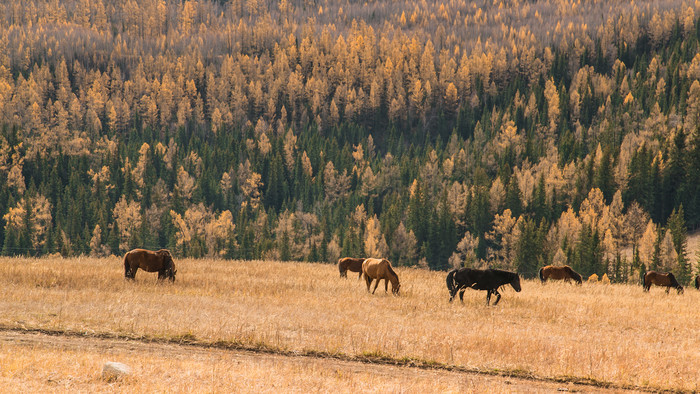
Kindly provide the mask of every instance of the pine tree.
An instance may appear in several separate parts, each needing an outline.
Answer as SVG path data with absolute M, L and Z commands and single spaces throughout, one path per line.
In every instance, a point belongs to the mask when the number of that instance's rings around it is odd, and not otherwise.
M 512 176 L 508 185 L 506 189 L 506 196 L 504 206 L 506 209 L 510 209 L 514 217 L 519 217 L 522 213 L 523 209 L 522 196 L 520 188 L 516 176 Z
M 544 233 L 543 228 L 539 229 L 535 221 L 530 219 L 525 219 L 520 224 L 519 230 L 521 235 L 517 247 L 516 260 L 517 272 L 526 278 L 533 278 L 536 276 L 538 267 L 542 265 L 544 261 L 543 254 L 543 237 Z
M 681 204 L 678 209 L 674 209 L 667 222 L 667 226 L 671 233 L 673 240 L 673 245 L 678 256 L 677 260 L 679 271 L 676 276 L 680 284 L 687 284 L 691 277 L 691 267 L 687 257 L 687 234 L 684 216 L 683 204 Z
M 291 259 L 291 255 L 289 242 L 289 238 L 286 232 L 284 232 L 280 241 L 279 242 L 280 260 L 285 261 L 290 261 Z

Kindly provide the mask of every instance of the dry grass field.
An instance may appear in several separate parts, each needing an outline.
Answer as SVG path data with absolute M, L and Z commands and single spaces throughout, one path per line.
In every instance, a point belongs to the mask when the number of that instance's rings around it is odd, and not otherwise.
M 339 393 L 380 392 L 425 393 L 429 392 L 452 393 L 525 393 L 552 392 L 563 389 L 575 390 L 576 386 L 570 383 L 543 382 L 517 378 L 455 372 L 379 364 L 373 364 L 303 356 L 286 356 L 245 351 L 234 351 L 175 344 L 157 344 L 134 341 L 49 335 L 6 331 L 0 334 L 0 391 L 4 393 L 49 392 L 132 392 L 139 393 L 152 392 L 269 393 L 290 392 L 307 393 L 314 392 L 325 393 L 330 389 Z M 130 377 L 110 382 L 102 379 L 100 371 L 105 360 L 120 360 L 131 366 L 135 373 Z M 606 390 L 587 386 L 586 392 L 601 392 Z
M 449 302 L 443 273 L 397 268 L 402 284 L 400 297 L 383 294 L 383 283 L 374 295 L 367 294 L 364 283 L 351 273 L 348 279 L 341 279 L 334 265 L 253 261 L 177 260 L 178 276 L 176 283 L 156 284 L 155 275 L 139 271 L 135 282 L 124 281 L 121 259 L 0 259 L 0 326 L 5 330 L 44 330 L 96 337 L 104 336 L 228 346 L 307 354 L 321 353 L 348 358 L 388 359 L 401 363 L 419 363 L 457 366 L 464 370 L 495 372 L 546 379 L 554 378 L 644 389 L 700 390 L 700 341 L 698 315 L 700 291 L 688 288 L 682 296 L 655 288 L 644 294 L 640 286 L 588 284 L 578 285 L 524 281 L 521 294 L 507 288 L 498 307 L 485 306 L 485 292 L 467 291 L 464 304 Z M 57 370 L 74 377 L 82 372 L 75 365 L 95 363 L 101 352 L 87 350 L 73 356 L 68 350 L 45 352 L 25 348 L 19 352 L 11 342 L 0 346 L 0 386 L 12 381 L 6 361 L 12 359 L 19 363 L 41 358 L 72 359 L 66 366 L 55 360 Z M 203 385 L 210 379 L 232 380 L 230 370 L 215 374 L 213 364 L 205 358 L 182 361 L 180 366 L 191 371 L 170 383 L 173 390 L 182 390 L 201 372 Z M 308 373 L 311 390 L 328 385 L 343 387 L 345 391 L 370 389 L 362 378 L 337 379 L 329 372 Z M 275 378 L 268 387 L 302 387 L 297 375 L 306 375 L 301 367 L 285 365 L 274 369 Z M 268 376 L 271 367 L 260 364 L 246 368 L 236 379 L 255 381 L 257 375 Z M 165 357 L 122 350 L 124 361 L 148 366 L 147 360 Z M 94 383 L 94 368 L 75 381 Z M 422 382 L 407 383 L 419 392 Z M 146 388 L 161 391 L 161 385 Z M 374 378 L 381 385 L 388 381 Z

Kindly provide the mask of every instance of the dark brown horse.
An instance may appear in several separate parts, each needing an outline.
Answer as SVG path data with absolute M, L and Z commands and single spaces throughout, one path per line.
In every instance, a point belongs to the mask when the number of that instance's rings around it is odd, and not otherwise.
M 487 305 L 489 305 L 492 293 L 497 296 L 494 306 L 500 301 L 501 296 L 498 290 L 501 286 L 510 284 L 517 293 L 521 291 L 520 277 L 517 273 L 495 269 L 487 269 L 483 270 L 479 269 L 463 268 L 459 268 L 449 272 L 446 278 L 446 284 L 451 296 L 449 300 L 451 303 L 459 290 L 460 299 L 463 303 L 463 296 L 466 288 L 471 288 L 477 290 L 487 290 Z
M 582 284 L 582 279 L 581 275 L 576 272 L 570 267 L 568 265 L 562 266 L 557 266 L 547 265 L 549 266 L 542 267 L 539 271 L 539 276 L 540 280 L 544 283 L 548 280 L 564 280 L 565 282 L 569 282 L 572 280 L 576 281 L 578 284 Z
M 671 288 L 675 288 L 680 295 L 684 292 L 683 288 L 678 282 L 675 277 L 672 273 L 662 273 L 654 271 L 647 271 L 644 276 L 644 283 L 643 285 L 644 291 L 649 291 L 651 285 L 655 285 L 660 286 L 667 287 L 666 292 L 667 294 Z
M 392 293 L 398 295 L 399 293 L 400 285 L 398 276 L 393 269 L 389 261 L 385 259 L 368 258 L 364 260 L 362 267 L 362 272 L 365 277 L 368 293 L 372 281 L 376 279 L 376 282 L 372 294 L 375 292 L 381 279 L 385 279 L 385 293 L 388 289 L 388 282 L 390 281 L 392 285 Z
M 696 277 L 694 283 L 695 281 L 695 287 L 696 289 L 700 289 L 700 275 L 699 275 L 697 276 Z
M 162 280 L 167 278 L 174 282 L 177 271 L 171 254 L 168 250 L 164 249 L 153 251 L 142 249 L 135 249 L 126 253 L 124 257 L 125 278 L 133 280 L 137 271 L 139 268 L 147 272 L 158 272 L 158 280 Z
M 347 271 L 358 272 L 359 274 L 358 279 L 362 278 L 362 264 L 365 259 L 363 258 L 359 258 L 343 257 L 338 260 L 338 266 L 340 274 L 340 277 L 347 277 Z

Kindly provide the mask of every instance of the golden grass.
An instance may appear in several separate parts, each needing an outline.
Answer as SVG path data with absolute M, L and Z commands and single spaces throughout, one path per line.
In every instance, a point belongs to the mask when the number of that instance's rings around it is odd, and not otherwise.
M 40 335 L 30 334 L 26 344 L 0 343 L 0 389 L 3 393 L 24 392 L 221 392 L 297 392 L 301 393 L 334 391 L 342 393 L 363 392 L 434 392 L 453 393 L 475 392 L 484 393 L 553 391 L 567 384 L 545 383 L 495 377 L 380 365 L 368 365 L 334 360 L 281 356 L 157 344 L 142 345 L 120 341 L 108 341 L 80 338 L 44 338 Z M 102 380 L 100 372 L 105 361 L 115 359 L 130 365 L 135 373 L 122 379 L 109 381 Z M 37 336 L 43 343 L 34 343 L 31 337 Z
M 58 330 L 92 333 L 106 333 L 154 338 L 183 338 L 206 342 L 223 341 L 295 351 L 316 351 L 354 355 L 381 355 L 397 359 L 410 358 L 456 365 L 472 369 L 525 371 L 542 377 L 570 376 L 623 385 L 691 390 L 700 390 L 700 340 L 697 307 L 700 303 L 700 292 L 687 288 L 684 295 L 667 294 L 657 287 L 644 294 L 640 286 L 587 284 L 577 286 L 557 282 L 544 284 L 524 280 L 522 293 L 506 290 L 498 307 L 485 306 L 485 293 L 467 290 L 464 303 L 449 304 L 443 273 L 397 268 L 402 284 L 400 298 L 384 294 L 382 284 L 375 295 L 366 294 L 364 283 L 352 277 L 341 279 L 333 265 L 252 261 L 178 260 L 178 281 L 174 284 L 155 284 L 155 274 L 139 272 L 135 284 L 124 280 L 121 260 L 79 258 L 75 259 L 0 259 L 0 286 L 4 293 L 0 303 L 0 325 L 4 327 Z

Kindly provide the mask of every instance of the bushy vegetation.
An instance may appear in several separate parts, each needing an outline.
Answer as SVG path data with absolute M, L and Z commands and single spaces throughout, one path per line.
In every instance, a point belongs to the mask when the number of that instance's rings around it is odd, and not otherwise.
M 676 271 L 682 283 L 690 279 L 694 263 L 686 250 L 686 231 L 700 226 L 700 205 L 697 180 L 700 173 L 700 33 L 697 2 L 672 1 L 596 4 L 563 1 L 521 2 L 389 2 L 245 1 L 74 1 L 9 2 L 0 6 L 0 240 L 3 254 L 110 255 L 138 246 L 172 248 L 179 256 L 334 261 L 341 255 L 387 256 L 397 265 L 423 265 L 438 270 L 461 264 L 515 269 L 529 277 L 546 263 L 567 263 L 585 276 L 606 274 L 614 281 L 636 280 L 640 271 L 651 268 Z

